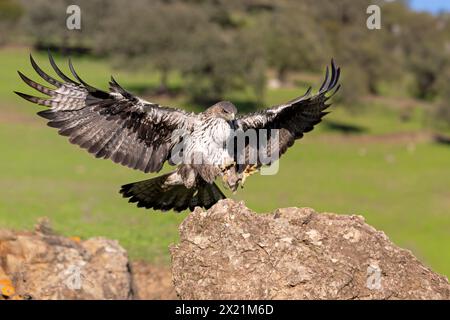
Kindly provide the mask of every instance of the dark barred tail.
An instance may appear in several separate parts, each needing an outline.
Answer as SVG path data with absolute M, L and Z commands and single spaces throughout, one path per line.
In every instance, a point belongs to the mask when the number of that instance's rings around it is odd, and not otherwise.
M 120 192 L 125 198 L 130 198 L 128 202 L 137 203 L 137 207 L 143 207 L 151 209 L 167 211 L 172 209 L 179 212 L 189 208 L 192 211 L 197 206 L 208 209 L 218 201 L 226 197 L 217 186 L 215 183 L 210 184 L 202 180 L 197 185 L 190 189 L 186 188 L 183 184 L 179 185 L 166 185 L 165 183 L 168 177 L 171 173 L 146 180 L 125 185 L 122 186 Z

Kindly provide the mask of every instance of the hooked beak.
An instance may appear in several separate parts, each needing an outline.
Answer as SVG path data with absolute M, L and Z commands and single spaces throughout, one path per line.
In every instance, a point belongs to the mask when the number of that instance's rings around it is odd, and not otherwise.
M 227 120 L 231 121 L 235 120 L 235 113 L 231 113 L 227 114 Z

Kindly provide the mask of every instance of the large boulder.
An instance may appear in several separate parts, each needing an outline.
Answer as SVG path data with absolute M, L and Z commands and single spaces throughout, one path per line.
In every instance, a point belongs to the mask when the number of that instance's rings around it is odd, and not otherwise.
M 98 237 L 82 240 L 77 237 L 64 237 L 54 233 L 48 220 L 44 218 L 39 221 L 34 231 L 15 231 L 7 229 L 0 229 L 0 299 L 173 299 L 177 298 L 172 283 L 171 271 L 167 266 L 153 265 L 143 261 L 130 262 L 126 251 L 114 240 Z
M 161 265 L 153 265 L 143 261 L 135 261 L 131 263 L 131 269 L 133 288 L 133 299 L 142 300 L 146 300 L 150 299 L 155 300 L 165 300 L 178 299 L 172 284 L 172 276 L 170 267 Z
M 271 214 L 256 214 L 241 204 L 228 199 L 220 202 L 207 211 L 198 208 L 186 218 L 180 227 L 180 243 L 171 247 L 173 280 L 178 296 L 183 299 L 450 299 L 450 286 L 446 278 L 436 273 L 416 259 L 410 251 L 398 247 L 390 241 L 386 235 L 365 223 L 363 217 L 314 212 L 311 208 L 291 208 L 279 209 Z
M 127 252 L 115 241 L 102 238 L 93 238 L 83 241 L 78 238 L 67 238 L 54 234 L 49 225 L 48 221 L 44 219 L 36 227 L 35 232 L 15 232 L 4 229 L 0 229 L 0 285 L 4 297 L 18 299 L 128 299 L 132 297 L 131 275 L 129 271 Z

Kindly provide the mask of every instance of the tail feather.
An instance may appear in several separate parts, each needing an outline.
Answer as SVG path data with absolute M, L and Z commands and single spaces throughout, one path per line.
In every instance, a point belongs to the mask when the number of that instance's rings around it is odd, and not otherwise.
M 208 209 L 218 201 L 226 197 L 215 183 L 210 184 L 201 179 L 194 188 L 186 188 L 183 184 L 177 185 L 165 185 L 166 180 L 171 173 L 167 174 L 143 181 L 127 184 L 122 186 L 120 192 L 125 198 L 129 198 L 129 202 L 136 203 L 138 207 L 144 207 L 148 209 L 152 209 L 166 211 L 172 209 L 179 212 L 188 209 L 192 210 L 197 206 Z

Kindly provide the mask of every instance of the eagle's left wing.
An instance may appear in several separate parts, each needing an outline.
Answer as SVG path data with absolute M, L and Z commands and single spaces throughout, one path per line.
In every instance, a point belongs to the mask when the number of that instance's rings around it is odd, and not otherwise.
M 49 109 L 39 112 L 39 115 L 49 120 L 48 125 L 59 129 L 59 134 L 69 137 L 70 142 L 78 145 L 97 157 L 108 159 L 126 166 L 146 172 L 154 172 L 159 171 L 170 157 L 170 153 L 176 141 L 172 141 L 173 131 L 178 130 L 189 131 L 193 129 L 196 119 L 193 114 L 174 108 L 164 107 L 154 103 L 148 102 L 135 96 L 124 89 L 112 77 L 109 92 L 96 89 L 85 82 L 77 75 L 69 59 L 69 67 L 76 81 L 65 75 L 56 65 L 53 59 L 49 54 L 50 64 L 62 80 L 56 79 L 45 73 L 30 56 L 32 66 L 41 77 L 55 88 L 50 88 L 37 83 L 19 72 L 20 76 L 29 86 L 50 97 L 37 97 L 22 93 L 16 92 L 22 98 L 37 104 L 49 107 Z
M 236 122 L 237 127 L 245 131 L 251 129 L 259 130 L 260 129 L 278 129 L 279 137 L 279 143 L 278 147 L 279 155 L 283 154 L 289 147 L 293 145 L 295 140 L 303 137 L 303 134 L 312 130 L 316 124 L 320 122 L 323 116 L 327 114 L 324 110 L 328 108 L 330 104 L 326 102 L 336 93 L 340 86 L 338 82 L 341 70 L 331 60 L 331 77 L 327 66 L 325 79 L 317 94 L 311 96 L 311 89 L 310 87 L 304 95 L 284 104 L 239 117 Z

